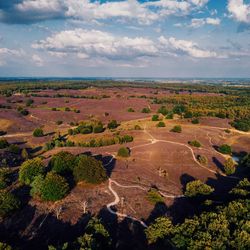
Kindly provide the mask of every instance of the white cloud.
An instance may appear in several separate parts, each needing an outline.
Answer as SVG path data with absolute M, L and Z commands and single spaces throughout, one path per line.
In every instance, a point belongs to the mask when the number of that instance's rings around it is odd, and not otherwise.
M 219 18 L 193 18 L 191 21 L 190 25 L 188 25 L 189 27 L 196 28 L 203 26 L 207 24 L 209 25 L 213 25 L 215 26 L 220 25 L 220 21 L 221 22 Z
M 250 23 L 250 4 L 245 4 L 243 0 L 228 0 L 228 7 L 227 5 L 228 10 L 231 15 L 231 17 L 240 22 L 249 23 Z
M 153 0 L 142 3 L 136 0 L 110 1 L 100 2 L 102 1 L 80 0 L 19 0 L 18 3 L 8 4 L 13 6 L 13 8 L 2 10 L 2 14 L 0 16 L 0 20 L 7 22 L 19 23 L 24 22 L 36 22 L 51 19 L 63 18 L 77 20 L 91 21 L 106 20 L 111 18 L 115 18 L 124 21 L 136 21 L 140 24 L 150 24 L 171 15 L 178 16 L 182 16 L 190 14 L 192 11 L 196 11 L 204 6 L 209 0 L 159 0 L 155 1 Z
M 21 57 L 19 56 L 23 55 L 23 51 L 21 50 L 16 50 L 5 48 L 0 48 L 0 66 L 1 66 L 5 65 L 7 60 L 10 60 L 16 57 Z
M 198 46 L 198 44 L 192 41 L 186 40 L 178 40 L 175 38 L 174 37 L 166 38 L 163 36 L 162 35 L 159 39 L 160 44 L 165 48 L 165 49 L 180 55 L 185 54 L 190 56 L 194 58 L 214 58 L 218 57 L 218 54 L 216 52 L 208 50 L 202 49 Z
M 36 54 L 33 54 L 32 56 L 32 60 L 36 65 L 40 67 L 41 66 L 43 66 L 43 62 L 44 63 L 41 57 Z
M 115 36 L 111 33 L 95 30 L 73 29 L 75 30 L 67 30 L 57 33 L 46 39 L 35 43 L 31 47 L 38 49 L 44 49 L 52 53 L 69 53 L 77 55 L 79 58 L 98 57 L 103 57 L 111 59 L 131 59 L 146 56 L 154 56 L 157 54 L 158 50 L 153 41 L 149 39 L 141 37 L 136 37 L 134 38 Z

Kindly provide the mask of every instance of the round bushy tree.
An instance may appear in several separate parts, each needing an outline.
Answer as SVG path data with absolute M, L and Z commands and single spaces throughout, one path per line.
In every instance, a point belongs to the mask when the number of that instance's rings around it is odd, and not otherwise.
M 105 169 L 103 166 L 101 161 L 99 161 L 92 157 L 84 155 L 82 155 L 78 157 L 78 163 L 75 167 L 73 172 L 74 178 L 76 182 L 85 181 L 89 183 L 100 183 L 106 180 L 107 178 L 107 174 Z
M 2 218 L 8 215 L 20 207 L 20 201 L 11 193 L 4 190 L 0 190 L 0 218 Z
M 180 133 L 182 132 L 182 127 L 179 125 L 174 126 L 171 130 L 171 132 Z
M 194 141 L 189 141 L 188 144 L 194 147 L 197 147 L 198 148 L 202 146 L 200 142 L 196 140 L 192 140 Z
M 3 149 L 8 147 L 9 145 L 8 141 L 5 139 L 0 139 L 0 149 Z
M 213 188 L 199 180 L 194 180 L 196 181 L 192 181 L 188 183 L 187 183 L 186 187 L 185 196 L 189 197 L 193 197 L 201 195 L 207 195 L 211 194 L 214 190 Z
M 116 120 L 113 120 L 109 122 L 107 126 L 108 126 L 109 129 L 114 129 L 118 127 L 119 125 Z
M 33 182 L 35 176 L 42 174 L 45 172 L 45 167 L 41 159 L 39 158 L 33 158 L 35 159 L 26 160 L 21 166 L 19 172 L 19 181 L 24 184 L 29 185 Z
M 208 160 L 206 156 L 200 155 L 198 155 L 197 160 L 203 165 L 207 165 L 208 164 Z
M 227 175 L 229 175 L 234 174 L 236 169 L 235 164 L 235 163 L 232 158 L 229 158 L 225 161 L 224 166 L 224 170 Z
M 225 144 L 221 145 L 218 149 L 219 152 L 223 154 L 226 154 L 231 155 L 232 153 L 232 151 L 231 146 L 227 145 L 228 144 Z
M 53 171 L 60 174 L 64 174 L 68 172 L 72 172 L 75 165 L 76 160 L 76 156 L 75 156 L 69 152 L 63 151 L 60 152 L 53 156 L 50 162 L 50 166 L 51 165 Z
M 40 128 L 36 128 L 33 132 L 33 136 L 36 137 L 40 137 L 44 136 L 43 130 Z
M 69 190 L 69 186 L 65 178 L 55 173 L 51 172 L 49 172 L 46 176 L 43 183 L 41 190 L 41 197 L 43 200 L 50 201 L 56 201 L 61 199 L 65 197 Z
M 161 121 L 155 126 L 160 127 L 165 127 L 166 126 L 164 122 Z
M 42 192 L 43 191 L 41 191 L 44 184 L 44 176 L 42 175 L 37 175 L 39 176 L 35 176 L 34 180 L 31 184 L 30 196 L 31 195 L 33 197 L 40 197 Z
M 159 115 L 155 114 L 153 115 L 151 120 L 154 121 L 159 121 Z
M 130 150 L 126 147 L 121 147 L 118 151 L 118 156 L 123 157 L 129 157 L 130 155 Z

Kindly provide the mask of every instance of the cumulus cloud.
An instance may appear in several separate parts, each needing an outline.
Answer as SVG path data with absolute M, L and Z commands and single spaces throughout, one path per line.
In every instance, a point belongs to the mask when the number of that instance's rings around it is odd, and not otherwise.
M 51 36 L 44 40 L 39 41 L 32 45 L 33 48 L 46 50 L 52 53 L 62 54 L 69 53 L 77 55 L 79 58 L 98 57 L 103 57 L 111 59 L 132 59 L 145 56 L 154 56 L 157 54 L 158 50 L 153 41 L 149 39 L 141 37 L 137 37 L 133 38 L 116 36 L 110 33 L 97 30 L 73 29 L 75 30 L 68 30 L 62 31 Z
M 219 18 L 214 18 L 208 17 L 210 18 L 193 18 L 191 21 L 190 25 L 188 25 L 189 27 L 196 28 L 206 25 L 206 24 L 211 25 L 217 26 L 220 25 L 220 21 L 221 22 Z
M 136 0 L 112 1 L 100 2 L 98 1 L 84 0 L 14 0 L 7 3 L 0 3 L 0 21 L 11 23 L 22 23 L 37 22 L 45 20 L 63 18 L 61 19 L 90 20 L 92 21 L 97 20 L 105 20 L 111 18 L 116 18 L 124 20 L 135 20 L 141 24 L 149 24 L 170 15 L 181 16 L 186 15 L 195 10 L 204 6 L 209 0 L 160 0 L 156 1 L 140 2 Z
M 181 55 L 185 54 L 190 56 L 194 58 L 214 58 L 218 57 L 218 54 L 216 52 L 208 50 L 203 49 L 198 46 L 198 44 L 192 41 L 186 40 L 179 40 L 173 37 L 167 38 L 166 38 L 163 36 L 162 35 L 159 39 L 160 44 L 167 50 L 168 50 L 173 53 Z
M 36 54 L 32 55 L 32 60 L 36 65 L 40 67 L 43 66 L 43 62 L 44 63 L 42 58 Z
M 229 12 L 231 16 L 231 17 L 240 22 L 246 23 L 250 24 L 250 3 L 248 4 L 244 2 L 246 1 L 240 0 L 228 0 L 228 5 L 227 7 Z
M 23 51 L 19 50 L 15 50 L 6 48 L 0 48 L 0 66 L 1 66 L 5 65 L 7 60 L 12 59 L 16 57 L 21 57 L 19 56 L 23 55 Z

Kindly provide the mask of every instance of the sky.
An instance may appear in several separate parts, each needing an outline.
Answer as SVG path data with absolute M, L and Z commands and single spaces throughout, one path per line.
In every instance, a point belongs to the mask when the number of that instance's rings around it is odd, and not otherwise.
M 103 0 L 99 1 L 83 0 L 0 0 L 0 77 L 48 77 L 161 77 L 250 77 L 250 0 L 149 0 L 145 1 L 129 0 L 120 1 L 116 0 Z

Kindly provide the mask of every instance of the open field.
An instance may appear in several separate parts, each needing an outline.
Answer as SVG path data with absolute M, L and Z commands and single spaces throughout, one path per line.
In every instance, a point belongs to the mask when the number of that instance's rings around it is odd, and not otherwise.
M 59 236 L 63 235 L 65 241 L 69 241 L 79 234 L 82 226 L 86 225 L 88 215 L 100 215 L 112 227 L 113 223 L 124 223 L 139 222 L 137 226 L 147 227 L 158 215 L 167 215 L 174 223 L 181 222 L 187 217 L 200 212 L 203 207 L 184 196 L 185 187 L 189 181 L 199 180 L 211 186 L 215 190 L 210 198 L 216 202 L 221 202 L 225 195 L 238 181 L 243 175 L 240 168 L 232 175 L 226 176 L 223 165 L 230 156 L 219 152 L 217 148 L 224 144 L 231 146 L 234 155 L 241 156 L 250 151 L 250 132 L 238 131 L 230 125 L 232 118 L 225 118 L 201 116 L 198 124 L 192 123 L 193 118 L 183 118 L 183 114 L 175 114 L 172 119 L 166 119 L 164 115 L 159 115 L 158 121 L 152 121 L 152 117 L 164 104 L 153 101 L 154 99 L 175 98 L 176 94 L 168 90 L 149 88 L 115 87 L 101 88 L 91 87 L 86 89 L 74 90 L 45 90 L 31 91 L 27 94 L 17 93 L 9 97 L 1 96 L 0 103 L 10 108 L 0 108 L 0 128 L 7 133 L 0 138 L 5 138 L 10 144 L 18 144 L 21 149 L 29 149 L 32 157 L 41 156 L 44 162 L 48 164 L 52 156 L 61 151 L 66 151 L 76 155 L 87 153 L 100 160 L 108 174 L 108 179 L 99 185 L 88 184 L 83 182 L 73 186 L 69 194 L 64 198 L 56 202 L 45 202 L 40 199 L 26 198 L 29 194 L 29 189 L 18 184 L 17 180 L 8 188 L 26 201 L 22 208 L 10 217 L 2 221 L 0 228 L 0 239 L 15 240 L 16 246 L 27 246 L 23 249 L 31 249 L 39 243 L 44 250 L 44 244 L 57 244 Z M 92 140 L 104 140 L 121 137 L 127 135 L 133 138 L 133 142 L 124 142 L 122 146 L 130 148 L 130 156 L 126 158 L 120 157 L 117 153 L 121 145 L 117 143 L 105 146 L 85 146 Z M 77 128 L 81 121 L 98 121 L 104 123 L 104 132 L 84 134 L 83 133 L 69 134 L 68 130 Z M 55 147 L 49 150 L 44 150 L 44 145 L 59 135 L 67 141 L 74 142 L 74 146 L 67 146 Z M 152 203 L 147 197 L 148 191 L 152 188 L 157 189 L 164 202 L 160 205 Z M 206 95 L 213 97 L 223 98 L 223 94 L 192 92 L 192 98 L 201 98 Z M 44 133 L 43 137 L 33 137 L 34 128 L 42 128 Z M 109 130 L 106 125 L 112 120 L 118 121 L 119 127 Z M 172 128 L 179 124 L 182 129 L 181 133 L 171 132 Z M 201 147 L 190 146 L 190 141 L 200 141 Z M 18 111 L 18 107 L 26 109 L 29 113 L 24 116 Z M 203 156 L 207 159 L 207 163 L 203 164 L 198 161 L 199 156 Z M 178 92 L 178 98 L 189 95 L 188 91 Z M 83 214 L 83 202 L 87 202 L 87 210 L 88 214 Z M 173 109 L 174 104 L 165 103 L 167 110 Z M 150 108 L 150 113 L 142 113 L 142 108 Z M 165 122 L 163 127 L 156 127 L 159 121 Z M 16 165 L 13 169 L 16 179 L 18 169 Z M 31 105 L 26 105 L 28 99 L 33 101 Z M 133 112 L 128 112 L 129 108 L 133 108 Z M 1 157 L 4 157 L 4 149 L 0 149 L 3 153 Z M 141 129 L 134 129 L 137 125 Z M 135 238 L 140 236 L 135 233 Z M 139 248 L 143 249 L 143 244 Z

